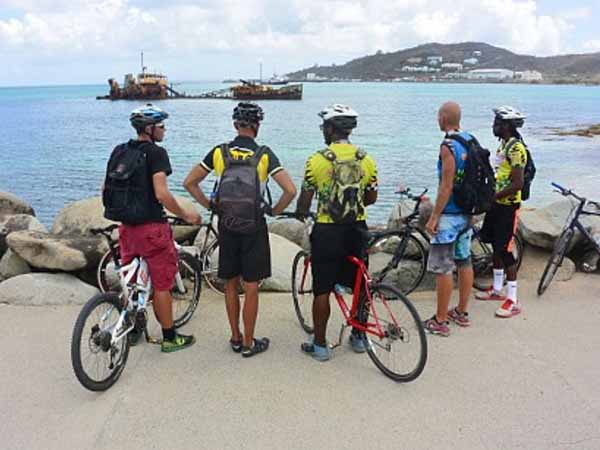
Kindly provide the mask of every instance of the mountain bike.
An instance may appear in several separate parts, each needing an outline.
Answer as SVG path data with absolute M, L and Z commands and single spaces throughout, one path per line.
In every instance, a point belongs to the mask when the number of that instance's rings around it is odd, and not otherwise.
M 178 270 L 176 274 L 174 287 L 171 291 L 173 299 L 173 311 L 174 325 L 177 329 L 187 323 L 191 318 L 198 304 L 201 291 L 202 266 L 198 258 L 174 241 L 178 256 Z M 121 267 L 120 254 L 118 242 L 112 239 L 112 232 L 119 227 L 116 223 L 104 228 L 91 230 L 92 234 L 104 236 L 110 248 L 101 259 L 97 271 L 97 277 L 98 285 L 102 293 L 114 292 L 118 294 L 122 291 L 122 284 L 120 275 Z M 169 218 L 169 224 L 174 225 L 190 225 L 180 219 L 176 218 Z
M 423 372 L 427 359 L 427 341 L 418 313 L 408 298 L 396 287 L 380 282 L 370 276 L 364 261 L 356 256 L 349 256 L 348 261 L 356 267 L 356 275 L 352 294 L 352 301 L 349 307 L 344 297 L 346 290 L 337 284 L 333 293 L 344 318 L 339 335 L 339 340 L 330 347 L 336 349 L 343 341 L 344 333 L 348 326 L 358 330 L 361 338 L 365 340 L 368 355 L 375 365 L 388 377 L 398 382 L 409 382 L 417 378 Z M 312 276 L 310 272 L 310 254 L 301 250 L 295 257 L 292 273 L 292 292 L 296 313 L 300 323 L 305 331 L 312 334 L 312 327 L 307 320 L 308 314 L 298 301 L 310 293 L 312 301 Z M 366 241 L 370 241 L 374 238 L 370 232 L 361 230 Z M 298 217 L 291 213 L 285 213 L 285 217 Z M 309 214 L 309 219 L 314 221 L 314 214 Z
M 189 248 L 184 248 L 175 243 L 180 255 L 185 253 L 187 259 L 191 257 L 195 258 L 199 266 L 202 277 L 210 288 L 214 291 L 220 294 L 224 294 L 225 281 L 218 277 L 219 234 L 217 228 L 214 224 L 215 213 L 211 212 L 210 218 L 207 222 L 200 225 L 199 233 L 203 234 L 201 241 L 203 242 L 197 251 L 191 252 Z M 118 263 L 120 256 L 118 242 L 111 240 L 112 245 L 100 260 L 97 271 L 97 280 L 100 291 L 105 292 L 119 290 L 120 286 L 117 273 L 119 267 Z M 240 287 L 240 294 L 243 294 L 243 282 Z M 173 225 L 175 219 L 169 218 Z
M 558 269 L 561 265 L 577 229 L 583 237 L 596 251 L 600 256 L 600 244 L 596 242 L 590 233 L 578 218 L 581 216 L 600 216 L 600 203 L 592 201 L 577 195 L 569 189 L 563 187 L 556 183 L 551 183 L 557 192 L 566 197 L 572 197 L 576 200 L 565 222 L 562 232 L 554 244 L 553 251 L 548 261 L 538 285 L 537 292 L 539 296 L 543 295 L 550 284 Z M 593 212 L 590 207 L 595 209 Z
M 125 266 L 114 260 L 118 270 L 120 289 L 119 293 L 113 291 L 97 294 L 86 303 L 78 315 L 74 326 L 71 343 L 71 361 L 76 377 L 83 386 L 92 391 L 103 391 L 109 389 L 119 378 L 126 365 L 131 344 L 129 335 L 133 330 L 144 335 L 148 342 L 159 342 L 149 336 L 147 328 L 147 305 L 151 302 L 152 284 L 147 263 L 143 257 L 137 257 Z M 176 289 L 184 292 L 189 288 L 197 302 L 189 302 L 184 313 L 178 317 L 174 315 L 178 327 L 189 320 L 196 306 L 199 295 L 200 278 L 198 270 L 194 266 L 196 260 L 185 257 L 181 260 L 189 262 L 196 277 L 189 282 L 194 285 L 189 287 L 179 273 L 176 279 Z M 113 225 L 95 232 L 106 236 L 110 243 L 110 233 L 118 225 Z

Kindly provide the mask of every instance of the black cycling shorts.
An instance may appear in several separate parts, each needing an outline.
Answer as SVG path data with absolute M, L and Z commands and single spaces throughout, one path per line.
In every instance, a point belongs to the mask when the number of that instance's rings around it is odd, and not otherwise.
M 234 278 L 241 275 L 244 281 L 249 282 L 256 282 L 271 276 L 271 260 L 269 238 L 268 230 L 265 222 L 255 233 L 249 234 L 243 234 L 231 232 L 219 227 L 219 258 L 218 277 L 226 280 Z
M 311 244 L 311 266 L 313 281 L 313 295 L 319 295 L 331 292 L 337 283 L 350 287 L 354 286 L 356 271 L 356 266 L 347 260 L 347 256 L 356 256 L 360 258 L 364 252 L 364 237 L 358 229 L 367 229 L 366 223 L 362 221 L 350 225 L 318 223 L 314 225 L 310 238 Z
M 514 244 L 514 237 L 517 230 L 520 204 L 512 205 L 502 205 L 494 202 L 490 211 L 486 213 L 483 225 L 481 231 L 482 242 L 491 243 L 495 253 L 512 252 Z

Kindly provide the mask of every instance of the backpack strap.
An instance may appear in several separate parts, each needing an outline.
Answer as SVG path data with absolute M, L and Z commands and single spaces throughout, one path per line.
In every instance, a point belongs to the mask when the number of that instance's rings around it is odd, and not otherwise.
M 326 159 L 331 162 L 335 162 L 337 158 L 334 152 L 328 147 L 317 152 L 320 154 Z
M 458 142 L 466 148 L 468 148 L 470 142 L 473 140 L 477 142 L 475 137 L 471 135 L 471 140 L 467 140 L 463 137 L 457 134 L 450 134 L 452 135 L 447 135 L 445 140 L 456 141 Z
M 254 167 L 258 166 L 262 157 L 266 154 L 268 150 L 267 146 L 262 145 L 258 147 L 258 148 L 250 158 L 250 162 Z
M 367 153 L 363 150 L 362 149 L 357 147 L 355 157 L 357 161 L 362 161 L 367 155 Z
M 227 143 L 222 143 L 219 147 L 224 164 L 224 169 L 228 168 L 231 164 L 232 159 L 230 151 L 229 144 Z

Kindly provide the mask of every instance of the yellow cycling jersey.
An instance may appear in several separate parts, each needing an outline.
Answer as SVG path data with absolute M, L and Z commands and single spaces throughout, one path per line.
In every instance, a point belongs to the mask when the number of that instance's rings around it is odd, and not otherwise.
M 502 142 L 496 153 L 495 161 L 496 179 L 496 192 L 499 192 L 511 185 L 511 173 L 513 168 L 525 168 L 527 161 L 527 152 L 522 142 L 515 138 L 513 138 L 505 142 Z M 516 194 L 496 200 L 497 203 L 504 205 L 515 205 L 521 203 L 521 191 L 518 191 Z
M 309 157 L 306 163 L 303 184 L 303 190 L 317 193 L 318 202 L 317 211 L 317 223 L 334 223 L 334 221 L 325 211 L 325 206 L 329 199 L 332 185 L 333 163 L 325 157 L 319 150 Z M 378 182 L 377 175 L 377 167 L 375 162 L 368 154 L 360 161 L 362 172 L 362 176 L 360 185 L 361 189 L 360 196 L 364 196 L 365 191 L 377 189 Z M 359 148 L 348 142 L 337 142 L 332 144 L 328 147 L 335 155 L 336 159 L 340 161 L 354 159 Z M 357 221 L 365 221 L 367 216 L 366 209 L 357 219 Z
M 267 181 L 269 176 L 271 176 L 283 169 L 277 157 L 271 149 L 269 147 L 262 156 L 257 167 L 260 182 L 264 185 Z M 237 136 L 229 145 L 229 150 L 233 159 L 246 159 L 250 157 L 258 150 L 259 146 L 252 138 L 247 137 Z M 222 153 L 220 146 L 215 146 L 206 156 L 200 165 L 209 172 L 214 171 L 219 178 L 224 171 L 225 165 Z

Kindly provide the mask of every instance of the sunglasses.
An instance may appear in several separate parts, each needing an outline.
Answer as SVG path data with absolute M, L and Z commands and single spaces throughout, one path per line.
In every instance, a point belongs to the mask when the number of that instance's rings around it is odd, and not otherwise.
M 160 123 L 161 124 L 156 124 L 155 127 L 161 129 L 166 129 L 164 124 Z

